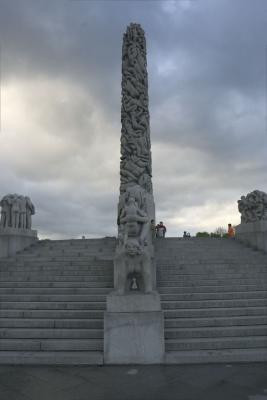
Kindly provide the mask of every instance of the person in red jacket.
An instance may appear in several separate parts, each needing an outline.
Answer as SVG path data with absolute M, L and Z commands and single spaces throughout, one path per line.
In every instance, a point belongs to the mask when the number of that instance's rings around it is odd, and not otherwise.
M 235 232 L 234 229 L 230 223 L 228 225 L 228 236 L 229 238 L 233 238 L 235 236 Z
M 162 221 L 158 224 L 157 223 L 156 230 L 156 236 L 160 238 L 165 238 L 165 235 L 167 230 L 165 226 Z

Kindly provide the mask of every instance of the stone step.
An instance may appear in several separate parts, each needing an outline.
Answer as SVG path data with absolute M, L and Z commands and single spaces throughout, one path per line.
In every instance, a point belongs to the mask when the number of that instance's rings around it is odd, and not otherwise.
M 156 252 L 155 250 L 156 255 L 160 257 L 162 255 L 171 256 L 196 255 L 200 254 L 207 255 L 214 255 L 219 254 L 223 257 L 228 257 L 232 255 L 238 254 L 243 255 L 254 255 L 255 257 L 259 256 L 263 256 L 265 254 L 262 252 L 257 252 L 253 251 L 249 248 L 244 247 L 238 248 L 240 247 L 230 247 L 228 248 L 223 246 L 219 247 L 209 247 L 209 248 L 202 246 L 197 247 L 197 246 L 186 247 L 180 246 L 171 246 L 173 247 L 161 248 L 156 247 Z
M 54 281 L 56 282 L 48 281 L 4 281 L 0 282 L 0 291 L 7 289 L 8 290 L 25 290 L 29 288 L 32 290 L 41 288 L 48 289 L 61 289 L 67 288 L 65 289 L 71 288 L 78 289 L 83 288 L 90 291 L 90 293 L 108 293 L 113 288 L 107 287 L 102 287 L 102 284 L 97 283 L 96 287 L 91 287 L 95 282 L 87 281 L 74 281 L 76 282 L 68 281 Z
M 169 301 L 178 301 L 183 300 L 181 301 L 192 300 L 223 300 L 246 299 L 267 299 L 267 290 L 257 291 L 231 292 L 232 291 L 227 292 L 205 293 L 191 293 L 161 294 L 161 299 L 166 302 Z M 1 295 L 0 298 L 1 301 Z
M 52 329 L 46 328 L 37 328 L 39 329 L 31 328 L 0 328 L 0 342 L 2 338 L 3 339 L 65 339 L 103 339 L 103 329 L 75 329 L 53 328 Z
M 267 273 L 246 272 L 243 273 L 239 272 L 231 272 L 227 273 L 223 271 L 217 272 L 215 271 L 208 274 L 205 272 L 201 273 L 179 272 L 177 270 L 177 273 L 161 273 L 157 274 L 158 281 L 159 280 L 168 280 L 173 281 L 173 279 L 180 279 L 180 276 L 184 278 L 188 277 L 192 279 L 201 279 L 205 278 L 210 279 L 214 278 L 221 279 L 226 279 L 253 278 L 254 278 L 256 274 L 257 278 L 259 278 L 259 277 L 263 279 L 267 282 Z
M 171 265 L 177 263 L 181 263 L 194 264 L 198 263 L 202 264 L 206 263 L 211 264 L 211 263 L 216 264 L 235 263 L 239 264 L 244 263 L 242 264 L 254 263 L 252 264 L 261 263 L 266 264 L 266 255 L 262 254 L 263 255 L 251 255 L 239 254 L 235 253 L 228 257 L 224 257 L 218 253 L 213 255 L 211 254 L 205 254 L 193 255 L 192 252 L 189 256 L 182 253 L 180 255 L 177 251 L 177 255 L 173 255 L 169 253 L 165 255 L 160 255 L 156 256 L 157 264 L 158 266 L 165 265 Z
M 191 350 L 207 350 L 230 349 L 238 349 L 261 348 L 267 348 L 267 336 L 247 336 L 245 337 L 239 337 L 217 338 L 197 338 L 185 339 L 170 339 L 165 341 L 165 345 L 166 351 Z
M 266 273 L 267 269 L 267 264 L 261 263 L 262 264 L 257 263 L 252 265 L 247 263 L 245 264 L 230 263 L 226 264 L 206 264 L 208 263 L 202 264 L 177 263 L 172 266 L 157 266 L 157 273 L 174 273 L 187 271 L 192 272 L 215 272 L 226 271 L 224 272 L 245 271 L 251 271 L 252 268 L 256 272 L 261 272 L 261 271 Z
M 236 292 L 234 293 L 241 292 L 258 291 L 267 290 L 267 283 L 264 283 L 256 285 L 233 285 L 229 284 L 227 285 L 211 286 L 213 285 L 205 286 L 198 286 L 193 283 L 189 286 L 183 286 L 163 287 L 159 287 L 158 290 L 160 294 L 164 294 L 187 293 L 211 293 L 232 292 Z M 0 289 L 0 294 L 2 290 Z M 0 283 L 0 287 L 1 289 L 1 285 Z
M 24 288 L 18 287 L 0 287 L 0 299 L 3 294 L 24 295 L 52 295 L 50 296 L 57 295 L 77 295 L 75 294 L 84 295 L 101 295 L 101 294 L 106 296 L 111 290 L 107 288 L 101 288 L 69 287 L 71 288 L 65 287 L 50 287 L 46 288 L 42 287 L 28 287 Z
M 91 268 L 90 266 L 84 267 L 83 268 L 75 266 L 66 266 L 57 268 L 55 267 L 47 267 L 47 266 L 35 268 L 27 267 L 24 266 L 20 268 L 8 268 L 8 267 L 0 269 L 0 274 L 8 273 L 13 275 L 26 274 L 41 274 L 46 273 L 46 274 L 50 273 L 51 274 L 56 273 L 54 274 L 60 275 L 64 273 L 71 274 L 69 273 L 76 274 L 83 274 L 99 276 L 102 275 L 106 275 L 108 276 L 113 275 L 113 268 L 106 269 L 99 267 L 99 269 L 95 268 Z
M 267 361 L 267 348 L 260 348 L 248 349 L 243 348 L 239 349 L 232 349 L 208 350 L 174 351 L 166 352 L 164 362 L 166 364 L 192 364 L 215 363 L 251 362 L 260 362 Z
M 169 301 L 163 301 L 161 302 L 163 310 L 171 309 L 188 308 L 216 308 L 216 307 L 220 308 L 225 307 L 229 308 L 234 307 L 260 307 L 267 306 L 267 298 L 262 299 L 237 299 L 231 300 L 233 299 L 227 300 L 203 300 Z
M 40 294 L 36 295 L 32 294 L 8 294 L 4 295 L 0 295 L 0 302 L 21 302 L 19 301 L 26 302 L 106 302 L 106 295 L 86 294 L 52 294 L 54 295 L 46 294 Z
M 73 239 L 64 239 L 54 240 L 46 239 L 40 240 L 31 247 L 44 246 L 56 246 L 58 247 L 62 245 L 63 246 L 87 246 L 91 245 L 95 246 L 96 245 L 111 244 L 111 243 L 115 244 L 116 242 L 116 238 L 115 236 L 113 237 L 93 238 L 77 239 L 71 238 Z
M 6 283 L 10 284 L 14 283 L 14 285 L 27 283 L 29 284 L 38 282 L 38 284 L 43 282 L 46 284 L 74 284 L 76 283 L 85 284 L 89 287 L 103 287 L 113 288 L 113 279 L 108 278 L 105 280 L 96 280 L 89 276 L 68 276 L 54 275 L 49 279 L 45 276 L 40 275 L 39 277 L 33 277 L 30 275 L 27 276 L 15 277 L 17 279 L 11 280 L 12 276 L 5 279 L 0 280 L 1 284 L 3 285 Z
M 103 329 L 103 319 L 63 319 L 35 318 L 2 318 L 0 313 L 0 328 L 48 328 L 53 329 L 51 328 L 64 329 L 72 329 L 76 328 L 81 329 Z
M 116 244 L 115 242 L 105 243 L 101 242 L 103 243 L 93 244 L 84 244 L 80 243 L 80 245 L 72 246 L 74 245 L 59 245 L 59 246 L 54 243 L 52 243 L 48 245 L 36 246 L 32 246 L 24 250 L 23 252 L 45 251 L 51 251 L 49 250 L 62 251 L 60 250 L 67 251 L 77 251 L 81 250 L 100 249 L 115 249 Z
M 75 274 L 75 273 L 71 274 L 65 273 L 67 274 L 54 274 L 56 275 L 48 274 L 32 274 L 28 273 L 26 274 L 12 274 L 0 275 L 1 281 L 11 281 L 13 277 L 14 281 L 29 281 L 33 280 L 34 281 L 38 280 L 43 281 L 43 280 L 48 281 L 77 281 L 84 280 L 93 282 L 108 283 L 113 283 L 113 278 L 112 274 L 103 276 L 98 276 L 87 274 L 80 273 Z
M 50 302 L 52 301 L 34 302 L 30 301 L 28 302 L 22 301 L 18 302 L 14 301 L 8 302 L 0 302 L 0 309 L 20 309 L 31 310 L 29 309 L 36 310 L 47 310 L 54 309 L 52 310 L 62 309 L 67 310 L 65 309 L 80 310 L 106 310 L 106 302 L 92 302 L 94 301 L 84 302 L 86 301 L 80 302 L 77 301 L 73 302 Z
M 54 266 L 65 266 L 63 265 L 78 266 L 87 265 L 99 267 L 108 267 L 112 266 L 112 258 L 105 259 L 96 257 L 91 258 L 87 257 L 81 258 L 65 258 L 65 259 L 53 257 L 49 258 L 43 258 L 38 257 L 30 259 L 18 258 L 16 260 L 10 259 L 5 261 L 1 260 L 0 263 L 1 268 L 5 266 L 13 267 L 17 267 L 26 265 L 31 266 L 43 266 L 47 265 Z
M 47 351 L 0 351 L 0 364 L 9 364 L 13 365 L 17 364 L 22 365 L 86 365 L 103 365 L 103 351 L 55 351 L 51 352 Z
M 91 320 L 99 319 L 103 321 L 104 313 L 105 310 L 89 310 L 83 309 L 85 310 L 73 309 L 42 309 L 44 310 L 36 309 L 0 309 L 0 318 L 8 318 L 15 319 L 19 318 L 34 319 L 54 319 L 59 321 L 61 319 L 66 319 L 70 320 L 75 319 L 93 319 Z
M 180 339 L 184 338 L 186 340 L 190 338 L 215 338 L 238 337 L 261 336 L 266 336 L 267 341 L 267 325 L 258 325 L 256 326 L 231 326 L 209 327 L 173 328 L 169 328 L 165 329 L 165 337 L 167 340 L 172 339 Z M 1 335 L 1 329 L 0 332 Z
M 40 253 L 28 253 L 18 254 L 8 259 L 2 259 L 1 264 L 8 262 L 16 262 L 20 261 L 27 262 L 33 262 L 34 260 L 45 261 L 69 261 L 71 260 L 79 262 L 79 261 L 94 260 L 99 260 L 104 262 L 108 262 L 114 258 L 114 254 L 113 250 L 108 252 L 80 252 L 76 254 L 67 253 L 63 252 L 59 253 L 54 252 Z
M 45 352 L 46 351 L 103 351 L 103 339 L 0 339 L 0 351 L 41 351 Z
M 90 271 L 58 271 L 54 274 L 45 271 L 41 273 L 39 272 L 25 272 L 21 271 L 23 272 L 0 272 L 0 280 L 4 280 L 4 279 L 13 277 L 17 280 L 19 280 L 19 278 L 30 278 L 36 280 L 38 279 L 36 278 L 46 278 L 46 280 L 52 280 L 57 277 L 63 278 L 64 277 L 68 278 L 71 277 L 82 277 L 83 279 L 87 277 L 91 280 L 94 281 L 106 281 L 110 279 L 113 279 L 113 274 L 110 272 L 106 273 L 105 275 L 101 275 L 91 274 Z
M 157 285 L 160 289 L 160 287 L 176 287 L 183 284 L 186 286 L 192 285 L 199 286 L 224 286 L 230 284 L 230 283 L 235 285 L 242 284 L 240 285 L 252 284 L 257 285 L 267 281 L 261 277 L 247 278 L 233 278 L 229 279 L 217 278 L 215 279 L 206 277 L 206 279 L 195 279 L 189 276 L 185 277 L 182 276 L 177 279 L 171 281 L 169 280 L 157 280 Z
M 267 310 L 266 306 L 259 306 L 251 307 L 233 307 L 227 308 L 229 307 L 213 308 L 199 308 L 169 309 L 165 309 L 164 314 L 165 318 L 169 319 L 180 318 L 192 318 L 213 317 L 217 318 L 218 317 L 241 316 L 267 316 Z
M 217 250 L 223 252 L 232 251 L 230 250 L 241 251 L 248 251 L 252 253 L 259 254 L 260 252 L 250 247 L 246 247 L 241 244 L 236 243 L 232 245 L 225 245 L 225 243 L 217 245 L 213 243 L 209 244 L 197 243 L 182 243 L 176 242 L 166 244 L 166 243 L 163 245 L 157 242 L 155 245 L 156 253 L 163 252 L 165 252 L 169 250 L 172 251 L 191 251 L 189 250 L 196 251 L 200 251 L 204 250 L 208 251 L 210 250 L 212 251 Z
M 253 325 L 251 326 L 258 325 L 267 324 L 267 312 L 266 315 L 254 316 L 237 316 L 219 317 L 215 317 L 205 318 L 207 317 L 197 318 L 192 317 L 186 318 L 177 318 L 169 319 L 165 318 L 164 324 L 166 329 L 171 328 L 186 328 L 209 327 L 214 327 L 237 326 L 246 326 Z

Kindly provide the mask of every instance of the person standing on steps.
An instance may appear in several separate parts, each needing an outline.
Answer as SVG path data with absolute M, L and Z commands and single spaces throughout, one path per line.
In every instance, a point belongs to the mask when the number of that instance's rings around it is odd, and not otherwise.
M 161 220 L 159 224 L 157 224 L 156 229 L 156 236 L 159 238 L 165 238 L 165 235 L 167 230 L 165 226 Z
M 232 226 L 230 222 L 228 225 L 228 237 L 230 238 L 234 238 L 235 234 L 234 228 Z

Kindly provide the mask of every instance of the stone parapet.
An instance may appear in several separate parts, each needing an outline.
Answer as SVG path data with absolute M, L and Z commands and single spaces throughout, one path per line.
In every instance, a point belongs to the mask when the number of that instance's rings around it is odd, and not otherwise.
M 252 247 L 256 249 L 261 250 L 267 253 L 267 220 L 262 220 L 258 221 L 245 223 L 242 223 L 235 228 L 236 234 L 236 238 L 244 244 Z

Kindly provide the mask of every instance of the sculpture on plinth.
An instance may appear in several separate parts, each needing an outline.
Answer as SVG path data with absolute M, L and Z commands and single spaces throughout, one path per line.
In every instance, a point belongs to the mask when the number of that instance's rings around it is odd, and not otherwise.
M 35 210 L 34 206 L 29 197 L 16 194 L 6 194 L 0 202 L 1 210 L 1 214 L 0 227 L 3 228 L 27 229 L 31 229 L 31 217 L 35 214 Z
M 267 220 L 267 193 L 258 190 L 254 190 L 245 196 L 241 196 L 241 198 L 238 202 L 238 209 L 241 214 L 241 223 L 246 223 Z
M 22 250 L 32 244 L 37 240 L 37 231 L 31 229 L 32 221 L 32 217 L 35 213 L 35 208 L 29 197 L 21 195 L 16 194 L 8 194 L 3 197 L 0 202 L 1 209 L 0 230 L 0 257 L 7 257 L 13 255 L 17 252 Z
M 146 66 L 146 45 L 144 32 L 139 24 L 129 24 L 123 38 L 122 61 L 121 150 L 120 173 L 120 192 L 117 221 L 118 225 L 118 240 L 115 252 L 114 263 L 114 284 L 115 290 L 107 296 L 107 309 L 104 320 L 104 353 L 105 363 L 117 364 L 132 363 L 161 363 L 164 355 L 164 344 L 163 313 L 161 309 L 160 297 L 156 290 L 156 280 L 154 260 L 153 231 L 155 216 L 155 210 L 151 177 L 152 176 L 148 100 L 148 86 Z

